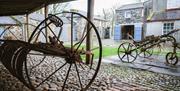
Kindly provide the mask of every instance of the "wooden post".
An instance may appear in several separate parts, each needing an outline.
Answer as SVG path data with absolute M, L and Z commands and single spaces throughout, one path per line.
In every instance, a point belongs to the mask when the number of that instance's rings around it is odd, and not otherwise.
M 43 17 L 47 18 L 48 16 L 48 7 L 49 6 L 45 5 L 44 10 L 44 14 L 45 16 Z M 45 30 L 46 40 L 46 44 L 48 41 L 48 30 L 46 26 Z M 48 23 L 45 23 L 45 27 L 46 25 Z
M 25 37 L 25 41 L 28 41 L 29 39 L 29 16 L 30 15 L 26 14 L 26 26 Z
M 94 9 L 94 0 L 88 0 L 87 7 L 87 18 L 92 21 L 93 21 Z M 86 43 L 86 51 L 90 51 L 92 46 L 91 47 L 92 43 L 92 38 L 91 40 L 92 36 L 92 31 L 91 33 L 92 29 L 87 36 Z M 91 56 L 87 54 L 86 57 L 86 64 L 89 64 L 91 60 Z M 90 27 L 91 27 L 89 23 L 87 26 L 87 31 L 89 31 Z

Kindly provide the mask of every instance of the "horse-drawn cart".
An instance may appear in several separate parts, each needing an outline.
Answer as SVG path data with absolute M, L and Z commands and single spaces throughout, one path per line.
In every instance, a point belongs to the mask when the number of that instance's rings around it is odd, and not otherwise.
M 162 43 L 170 42 L 171 43 L 173 48 L 173 52 L 171 52 L 167 53 L 166 58 L 167 63 L 174 65 L 177 64 L 178 60 L 178 58 L 176 54 L 176 49 L 179 48 L 178 43 L 177 45 L 176 39 L 172 36 L 170 35 L 172 34 L 179 31 L 180 29 L 175 29 L 177 30 L 173 30 L 167 34 L 161 35 L 162 36 L 157 36 L 151 35 L 153 36 L 148 36 L 144 39 L 141 41 L 137 42 L 133 40 L 133 43 L 129 42 L 124 42 L 121 44 L 120 45 L 118 49 L 118 55 L 121 61 L 124 62 L 130 62 L 128 63 L 135 61 L 137 57 L 138 56 L 146 58 L 150 57 L 153 53 L 153 47 L 157 47 L 161 46 L 161 42 Z

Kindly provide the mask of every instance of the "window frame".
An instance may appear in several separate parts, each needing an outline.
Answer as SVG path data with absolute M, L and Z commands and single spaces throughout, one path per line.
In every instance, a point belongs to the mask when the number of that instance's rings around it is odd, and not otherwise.
M 174 29 L 174 22 L 164 22 L 163 25 L 162 30 L 163 28 L 162 34 L 166 34 L 170 32 L 170 31 Z
M 131 18 L 132 16 L 131 11 L 125 11 L 124 16 L 126 18 Z

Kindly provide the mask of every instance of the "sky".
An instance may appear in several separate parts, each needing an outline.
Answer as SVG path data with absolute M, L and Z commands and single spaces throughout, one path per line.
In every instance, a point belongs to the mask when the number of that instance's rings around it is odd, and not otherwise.
M 103 14 L 103 9 L 109 9 L 113 7 L 120 7 L 122 5 L 126 4 L 135 3 L 139 1 L 140 0 L 93 0 L 95 1 L 94 4 L 94 12 L 96 15 L 100 15 Z M 87 9 L 87 0 L 76 0 L 78 1 L 74 1 L 70 2 L 70 8 L 81 10 L 86 11 Z

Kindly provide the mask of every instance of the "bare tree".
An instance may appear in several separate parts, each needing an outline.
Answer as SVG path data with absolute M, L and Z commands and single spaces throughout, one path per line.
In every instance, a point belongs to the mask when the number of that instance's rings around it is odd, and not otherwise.
M 65 10 L 65 8 L 67 8 L 69 4 L 70 3 L 56 3 L 58 4 L 53 4 L 49 6 L 49 13 L 53 14 L 58 13 L 59 13 Z
M 111 7 L 113 8 L 108 9 L 104 10 L 106 9 L 103 9 L 103 13 L 104 19 L 108 20 L 110 22 L 109 26 L 110 25 L 109 27 L 111 27 L 111 37 L 113 34 L 113 32 L 115 24 L 115 12 L 116 6 Z

